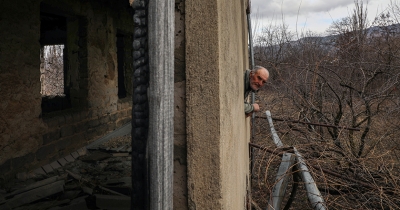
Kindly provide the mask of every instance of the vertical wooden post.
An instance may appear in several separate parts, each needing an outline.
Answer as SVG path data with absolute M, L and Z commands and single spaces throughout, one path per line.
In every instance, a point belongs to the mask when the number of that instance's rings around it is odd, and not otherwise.
M 173 190 L 172 186 L 173 182 L 173 123 L 174 63 L 174 1 L 156 0 L 149 1 L 148 9 L 149 13 L 148 18 L 149 61 L 150 75 L 149 102 L 149 108 L 150 112 L 149 119 L 148 154 L 150 192 L 150 209 L 163 209 L 168 210 L 173 208 Z

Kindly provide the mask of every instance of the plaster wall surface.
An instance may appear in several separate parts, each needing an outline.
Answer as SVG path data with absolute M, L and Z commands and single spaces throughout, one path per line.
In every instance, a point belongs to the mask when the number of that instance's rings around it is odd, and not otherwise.
M 70 0 L 33 0 L 25 1 L 18 0 L 14 1 L 0 1 L 0 36 L 3 40 L 0 44 L 0 95 L 2 99 L 0 103 L 0 173 L 3 178 L 18 172 L 33 169 L 65 155 L 81 147 L 130 121 L 132 100 L 129 96 L 125 99 L 119 99 L 117 94 L 118 88 L 116 37 L 118 31 L 122 31 L 129 35 L 133 33 L 133 22 L 128 1 L 100 1 L 90 0 L 86 1 Z M 72 108 L 60 111 L 44 114 L 41 109 L 42 97 L 40 91 L 40 50 L 41 12 L 46 12 L 65 17 L 67 21 L 67 40 L 68 68 L 66 81 L 71 93 Z M 127 75 L 127 93 L 132 94 L 130 75 Z M 121 7 L 121 3 L 126 3 L 126 7 Z M 46 4 L 46 11 L 41 10 Z
M 247 37 L 247 28 L 245 16 L 246 1 L 211 0 L 213 1 L 194 1 L 186 2 L 186 72 L 187 122 L 188 177 L 189 209 L 246 209 L 247 178 L 249 170 L 248 153 L 249 127 L 243 112 L 243 71 L 248 66 Z
M 238 1 L 222 0 L 218 1 L 221 15 L 218 16 L 219 30 L 219 53 L 220 57 L 219 66 L 219 80 L 220 116 L 220 123 L 221 127 L 220 134 L 220 138 L 221 144 L 220 148 L 222 193 L 223 195 L 222 200 L 223 209 L 245 209 L 246 204 L 247 184 L 249 169 L 249 152 L 248 145 L 249 139 L 246 132 L 248 123 L 245 119 L 243 104 L 243 71 L 248 67 L 248 44 L 246 13 L 246 8 L 245 1 Z

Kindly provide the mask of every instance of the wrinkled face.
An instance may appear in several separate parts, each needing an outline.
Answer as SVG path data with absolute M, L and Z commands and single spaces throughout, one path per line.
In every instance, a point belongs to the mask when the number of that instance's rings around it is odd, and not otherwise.
M 264 69 L 261 69 L 256 72 L 253 72 L 253 70 L 250 74 L 250 86 L 252 90 L 256 91 L 260 89 L 266 82 L 267 81 L 269 76 L 268 72 Z

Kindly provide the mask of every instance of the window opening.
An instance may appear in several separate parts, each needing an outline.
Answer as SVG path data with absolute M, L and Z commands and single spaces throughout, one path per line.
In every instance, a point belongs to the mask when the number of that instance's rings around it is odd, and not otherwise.
M 66 86 L 67 68 L 67 50 L 68 46 L 66 45 L 67 41 L 67 18 L 59 15 L 43 12 L 41 12 L 40 17 L 41 22 L 40 29 L 40 42 L 41 46 L 40 57 L 40 77 L 42 101 L 42 113 L 51 112 L 71 108 L 71 103 L 68 89 Z
M 58 45 L 46 45 L 41 48 L 41 60 L 40 71 L 41 75 L 40 77 L 41 85 L 41 92 L 42 96 L 65 96 L 64 89 L 64 44 Z

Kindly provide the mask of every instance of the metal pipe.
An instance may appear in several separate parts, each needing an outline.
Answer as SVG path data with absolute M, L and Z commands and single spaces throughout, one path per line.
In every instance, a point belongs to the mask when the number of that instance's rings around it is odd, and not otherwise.
M 249 39 L 249 50 L 251 65 L 251 69 L 253 69 L 255 65 L 254 62 L 253 42 L 252 36 L 251 17 L 250 18 L 251 10 L 251 4 L 250 0 L 248 2 L 248 6 L 246 10 L 248 27 Z M 251 120 L 251 142 L 254 141 L 255 131 L 254 127 L 255 119 L 255 113 L 253 112 Z M 251 147 L 250 154 L 250 170 L 251 176 L 253 172 L 254 152 L 253 147 L 252 149 Z M 251 97 L 251 103 L 254 104 L 255 100 L 255 94 L 256 93 L 252 92 Z
M 308 198 L 314 210 L 324 210 L 326 209 L 326 205 L 316 184 L 308 168 L 303 159 L 302 155 L 298 152 L 296 148 L 293 147 L 293 148 L 296 158 L 298 164 L 296 166 L 299 170 L 300 175 L 304 183 L 304 185 L 306 189 Z M 266 115 L 267 115 L 272 134 L 275 139 L 274 140 L 278 148 L 283 146 L 274 128 L 271 115 L 269 111 L 266 111 Z M 274 192 L 278 192 L 278 190 L 274 188 Z M 276 207 L 278 206 L 273 206 Z
M 290 207 L 293 202 L 297 192 L 299 180 L 300 175 L 295 171 L 298 170 L 294 167 L 293 166 L 292 171 L 293 181 L 292 190 L 290 194 L 289 198 L 283 210 L 289 210 Z
M 332 171 L 328 169 L 322 168 L 314 164 L 308 163 L 308 165 L 319 171 L 321 171 L 332 176 L 336 177 L 340 179 L 343 179 L 352 183 L 354 183 L 366 188 L 376 190 L 374 189 L 378 189 L 376 187 L 368 183 L 342 175 L 336 172 Z M 278 149 L 274 149 L 274 150 L 253 143 L 249 143 L 249 146 L 265 151 L 274 155 L 281 155 L 285 152 L 293 152 L 293 147 L 282 147 Z M 394 194 L 394 191 L 390 189 L 386 188 L 383 188 L 384 192 L 390 194 Z
M 269 124 L 272 135 L 273 140 L 274 142 L 278 148 L 283 147 L 283 143 L 282 142 L 277 134 L 277 133 L 274 127 L 272 120 L 273 119 L 271 114 L 269 110 L 268 111 L 267 109 L 266 114 Z
M 310 163 L 308 163 L 308 165 L 319 171 L 321 171 L 325 173 L 338 178 L 343 179 L 352 183 L 354 183 L 366 188 L 374 190 L 377 190 L 377 187 L 365 182 L 345 176 L 342 175 L 338 173 L 328 169 L 322 168 L 314 164 Z M 260 149 L 274 155 L 281 155 L 285 152 L 294 152 L 293 147 L 284 147 L 277 149 L 273 150 L 263 146 L 252 143 L 249 143 L 249 146 L 259 149 Z M 387 188 L 383 188 L 384 192 L 390 195 L 396 194 L 394 190 Z
M 315 210 L 323 210 L 327 209 L 326 205 L 320 192 L 308 168 L 303 159 L 302 155 L 298 152 L 296 148 L 293 148 L 296 156 L 297 162 L 298 162 L 297 167 L 299 171 L 300 176 L 303 182 L 306 189 L 308 198 L 311 205 Z
M 274 186 L 269 200 L 267 210 L 272 210 L 281 209 L 281 207 L 288 184 L 291 168 L 293 168 L 293 165 L 295 161 L 295 156 L 291 153 L 284 153 L 282 157 L 282 160 L 277 173 Z

